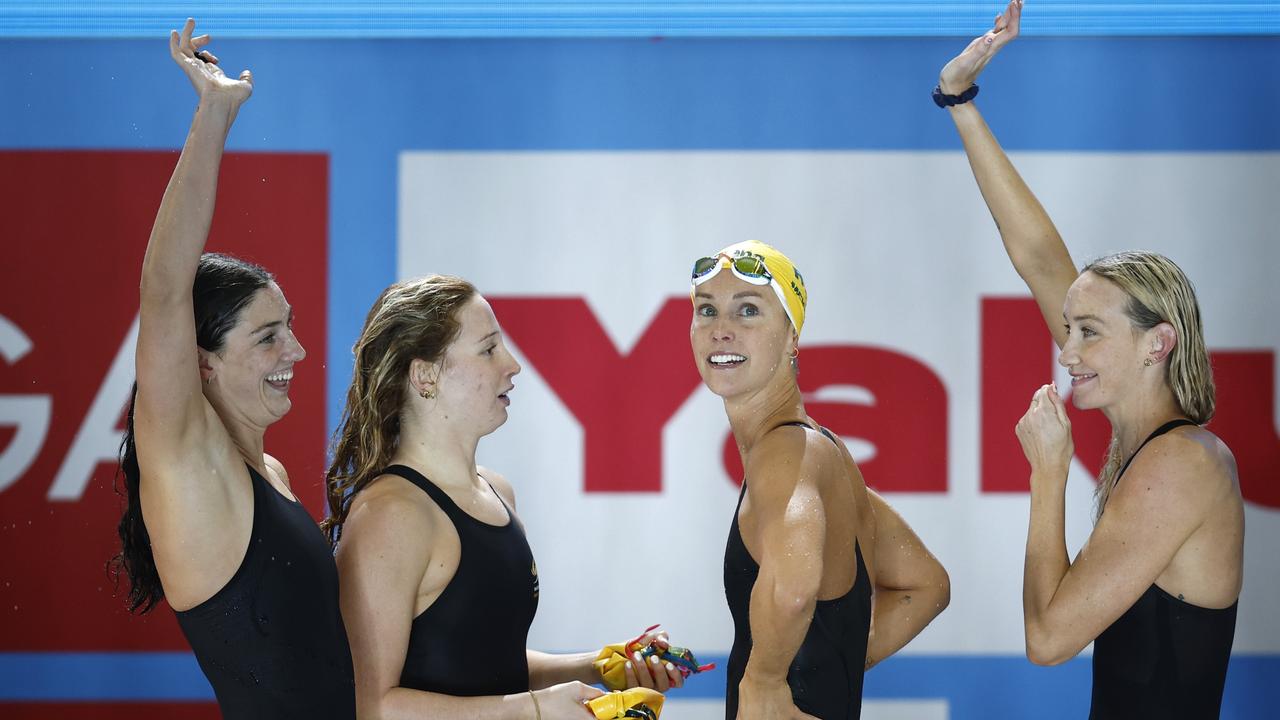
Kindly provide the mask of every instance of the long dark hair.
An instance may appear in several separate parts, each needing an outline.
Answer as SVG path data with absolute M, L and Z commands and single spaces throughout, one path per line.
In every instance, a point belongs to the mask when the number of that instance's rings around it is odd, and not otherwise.
M 138 388 L 135 381 L 127 411 L 126 429 L 120 446 L 116 492 L 123 497 L 124 507 L 118 528 L 122 551 L 108 562 L 109 571 L 117 582 L 122 570 L 129 580 L 126 604 L 130 612 L 146 614 L 165 596 L 152 554 L 150 538 L 141 512 L 140 497 L 141 479 L 134 432 L 134 410 Z M 274 277 L 261 266 L 233 257 L 215 253 L 206 253 L 200 258 L 193 286 L 193 303 L 197 345 L 210 353 L 222 350 L 226 334 L 238 322 L 240 313 L 258 291 L 273 282 Z M 123 490 L 118 482 L 123 478 Z

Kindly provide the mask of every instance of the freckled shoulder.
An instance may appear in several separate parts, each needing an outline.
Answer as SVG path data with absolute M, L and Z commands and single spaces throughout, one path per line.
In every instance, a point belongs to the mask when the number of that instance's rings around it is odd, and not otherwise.
M 1118 490 L 1122 492 L 1129 488 L 1157 490 L 1171 500 L 1185 501 L 1199 505 L 1236 488 L 1236 461 L 1227 447 L 1214 433 L 1202 428 L 1189 426 L 1176 429 L 1153 440 L 1137 455 L 1121 480 Z
M 823 435 L 799 426 L 784 426 L 770 431 L 753 447 L 746 460 L 746 475 L 751 494 L 757 502 L 786 504 L 800 485 L 818 486 L 826 469 L 842 466 L 843 460 L 838 448 Z

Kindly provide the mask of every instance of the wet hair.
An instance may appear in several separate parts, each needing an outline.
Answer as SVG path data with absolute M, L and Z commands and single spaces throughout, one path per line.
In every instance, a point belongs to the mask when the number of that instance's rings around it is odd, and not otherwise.
M 407 377 L 414 359 L 437 363 L 460 332 L 459 310 L 479 293 L 468 281 L 452 276 L 434 275 L 392 284 L 376 300 L 369 312 L 360 336 L 354 347 L 354 368 L 343 414 L 334 436 L 332 460 L 325 477 L 330 515 L 320 525 L 333 544 L 337 544 L 353 498 L 377 477 L 389 463 L 399 444 L 401 415 L 409 399 Z
M 121 552 L 108 563 L 109 571 L 117 583 L 121 572 L 127 576 L 129 587 L 126 603 L 130 612 L 146 614 L 165 596 L 155 564 L 149 536 L 142 514 L 140 500 L 141 476 L 137 454 L 134 427 L 134 414 L 137 392 L 135 381 L 127 411 L 126 427 L 119 450 L 116 491 L 124 499 L 124 508 L 117 528 L 121 543 Z M 230 256 L 208 252 L 200 257 L 192 291 L 197 346 L 209 352 L 219 352 L 223 347 L 227 333 L 239 320 L 241 313 L 258 291 L 274 281 L 273 275 L 258 265 Z
M 1181 411 L 1196 424 L 1208 423 L 1215 411 L 1215 387 L 1199 307 L 1194 288 L 1182 270 L 1169 258 L 1153 252 L 1129 251 L 1106 256 L 1089 264 L 1083 269 L 1116 284 L 1129 298 L 1124 311 L 1136 331 L 1145 331 L 1165 322 L 1173 327 L 1177 340 L 1165 363 L 1166 380 Z M 1097 514 L 1100 518 L 1108 498 L 1116 483 L 1122 460 L 1117 436 L 1114 430 L 1097 491 Z

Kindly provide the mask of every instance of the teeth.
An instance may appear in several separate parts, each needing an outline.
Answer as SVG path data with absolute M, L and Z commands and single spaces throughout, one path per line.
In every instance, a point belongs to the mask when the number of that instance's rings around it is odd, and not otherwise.
M 717 353 L 710 356 L 709 361 L 713 364 L 725 364 L 735 362 L 744 362 L 747 358 L 744 356 L 738 354 L 724 353 Z
M 283 382 L 290 381 L 293 376 L 293 370 L 288 370 L 283 372 L 272 375 L 268 375 L 266 379 L 271 382 Z

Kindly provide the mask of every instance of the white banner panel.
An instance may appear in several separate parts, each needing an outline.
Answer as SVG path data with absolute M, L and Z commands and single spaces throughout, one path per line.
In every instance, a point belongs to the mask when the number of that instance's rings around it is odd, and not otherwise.
M 694 258 L 749 237 L 775 244 L 794 259 L 807 280 L 811 304 L 801 343 L 801 382 L 817 383 L 809 397 L 811 415 L 845 435 L 872 483 L 901 511 L 951 572 L 952 606 L 904 652 L 938 654 L 1021 654 L 1021 582 L 1028 500 L 983 470 L 984 433 L 1009 443 L 1014 420 L 991 420 L 996 401 L 1025 405 L 1033 388 L 992 381 L 1030 369 L 1037 383 L 1062 376 L 1047 336 L 1027 344 L 1008 339 L 1044 331 L 1038 320 L 1018 325 L 991 301 L 1028 294 L 1010 265 L 962 155 L 954 152 L 636 152 L 412 153 L 400 157 L 398 238 L 400 278 L 438 272 L 468 277 L 491 299 L 521 364 L 508 423 L 480 444 L 480 462 L 504 473 L 513 483 L 542 577 L 542 601 L 529 643 L 545 650 L 594 647 L 661 620 L 677 640 L 704 654 L 726 653 L 732 629 L 721 587 L 722 550 L 738 489 L 721 459 L 727 426 L 720 400 L 690 379 L 688 272 Z M 1280 345 L 1277 294 L 1280 157 L 1274 154 L 1020 154 L 1015 162 L 1056 221 L 1077 263 L 1121 249 L 1151 248 L 1174 258 L 1197 284 L 1211 350 L 1245 350 L 1253 360 L 1249 402 L 1222 408 L 1214 429 L 1248 438 L 1254 467 L 1277 454 L 1274 352 Z M 1246 577 L 1239 613 L 1236 652 L 1280 651 L 1280 625 L 1268 619 L 1280 587 L 1273 555 L 1280 533 L 1273 492 L 1249 489 Z M 1068 544 L 1074 553 L 1091 528 L 1092 476 L 1102 451 L 1086 453 L 1079 440 L 1068 495 Z M 1271 473 L 1253 473 L 1254 487 L 1274 486 L 1274 464 Z

